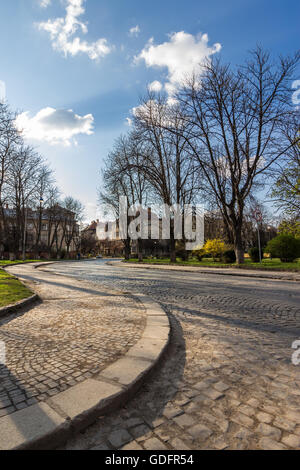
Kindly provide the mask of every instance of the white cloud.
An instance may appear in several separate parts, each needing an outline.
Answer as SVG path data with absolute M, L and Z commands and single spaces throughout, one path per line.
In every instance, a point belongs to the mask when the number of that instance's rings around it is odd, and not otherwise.
M 153 92 L 157 92 L 161 91 L 163 86 L 160 82 L 156 80 L 149 84 L 148 88 L 151 93 L 151 91 Z
M 109 54 L 112 49 L 105 38 L 98 39 L 97 41 L 93 42 L 84 41 L 79 36 L 74 36 L 79 29 L 83 34 L 87 34 L 88 30 L 86 23 L 80 21 L 79 17 L 85 13 L 84 5 L 86 0 L 67 0 L 66 12 L 66 16 L 63 18 L 50 19 L 46 22 L 42 22 L 38 24 L 39 29 L 48 32 L 52 42 L 53 48 L 64 53 L 66 57 L 69 53 L 74 56 L 80 53 L 87 54 L 91 60 L 96 60 Z
M 129 31 L 129 35 L 135 37 L 133 36 L 137 37 L 140 33 L 141 31 L 139 25 L 138 25 L 134 27 L 132 27 Z
M 218 42 L 211 47 L 208 46 L 208 38 L 207 34 L 194 36 L 183 31 L 174 33 L 169 36 L 169 41 L 155 46 L 153 37 L 141 52 L 135 59 L 136 62 L 145 61 L 147 67 L 168 68 L 168 82 L 165 83 L 165 88 L 168 94 L 172 96 L 185 78 L 193 73 L 200 71 L 200 65 L 208 58 L 215 53 L 220 51 L 221 46 Z
M 25 112 L 19 115 L 16 120 L 16 125 L 19 130 L 23 132 L 24 137 L 27 139 L 47 142 L 53 145 L 61 144 L 65 146 L 70 146 L 72 143 L 76 145 L 77 143 L 74 137 L 80 134 L 84 134 L 89 135 L 93 134 L 94 117 L 91 113 L 85 116 L 80 116 L 76 114 L 71 110 L 61 109 L 56 109 L 48 107 L 39 111 L 34 117 L 30 117 L 29 112 Z
M 42 8 L 46 8 L 50 5 L 52 0 L 39 0 L 40 5 Z

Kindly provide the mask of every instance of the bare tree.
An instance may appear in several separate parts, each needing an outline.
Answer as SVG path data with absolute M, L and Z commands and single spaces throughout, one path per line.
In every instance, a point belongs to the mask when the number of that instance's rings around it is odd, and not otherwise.
M 102 186 L 99 192 L 99 203 L 105 205 L 108 209 L 113 211 L 114 216 L 118 219 L 120 217 L 119 210 L 119 202 L 121 197 L 125 197 L 127 202 L 128 206 L 142 205 L 147 203 L 147 198 L 149 186 L 145 177 L 141 169 L 142 160 L 140 150 L 141 145 L 133 134 L 126 136 L 121 136 L 116 142 L 113 150 L 109 154 L 105 163 L 105 167 L 102 173 Z M 131 241 L 127 232 L 126 236 L 123 240 L 125 251 L 125 258 L 129 260 L 131 248 Z M 142 260 L 142 242 L 139 238 L 138 243 L 138 255 L 140 260 Z M 127 227 L 130 222 L 130 218 L 127 213 Z
M 140 164 L 140 169 L 151 186 L 162 202 L 170 207 L 178 204 L 184 212 L 184 205 L 192 203 L 195 199 L 196 190 L 195 181 L 195 162 L 188 155 L 189 146 L 184 134 L 186 124 L 182 117 L 181 111 L 178 105 L 171 105 L 165 96 L 149 93 L 136 110 L 134 119 L 136 139 L 143 143 Z M 176 262 L 176 252 L 174 226 L 173 220 L 171 220 L 170 235 L 170 253 L 172 262 Z
M 282 161 L 277 161 L 274 169 L 275 183 L 272 187 L 271 196 L 278 208 L 284 210 L 287 214 L 293 218 L 300 218 L 300 126 L 298 116 L 294 116 L 294 119 L 290 122 L 283 122 L 283 132 L 288 140 L 291 144 L 290 148 L 286 152 Z M 294 143 L 298 143 L 295 146 Z
M 84 207 L 80 201 L 73 198 L 69 196 L 70 197 L 66 197 L 62 203 L 62 215 L 63 213 L 62 222 L 62 233 L 60 247 L 61 251 L 63 241 L 65 240 L 67 251 L 68 258 L 70 254 L 70 249 L 72 242 L 76 243 L 79 236 L 79 224 L 82 220 L 84 211 Z
M 290 80 L 300 57 L 299 53 L 292 57 L 280 58 L 277 63 L 273 63 L 268 53 L 258 46 L 244 66 L 235 68 L 222 64 L 220 60 L 213 60 L 202 66 L 202 72 L 200 77 L 195 76 L 186 82 L 177 98 L 180 103 L 185 122 L 184 132 L 180 132 L 188 144 L 190 153 L 197 163 L 202 177 L 215 198 L 226 225 L 232 234 L 238 263 L 244 263 L 242 232 L 245 204 L 250 192 L 254 190 L 256 184 L 263 184 L 263 177 L 286 152 L 296 144 L 288 140 L 282 130 L 283 123 L 288 120 L 293 113 L 290 92 Z
M 14 125 L 15 115 L 9 110 L 8 105 L 0 102 L 0 251 L 8 241 L 10 228 L 8 222 L 9 214 L 5 207 L 9 204 L 8 195 L 8 176 L 12 163 L 14 153 L 15 154 L 17 146 L 20 145 L 21 141 L 20 137 Z
M 35 204 L 38 197 L 38 187 L 41 173 L 45 170 L 45 165 L 41 156 L 28 146 L 21 146 L 15 150 L 9 170 L 7 183 L 9 200 L 14 212 L 15 233 L 14 248 L 15 252 L 19 250 L 23 252 L 23 259 L 25 256 L 27 233 L 27 222 L 30 208 Z
M 47 248 L 47 243 L 43 240 L 41 240 L 42 230 L 43 226 L 43 222 L 46 218 L 46 214 L 45 209 L 48 207 L 49 199 L 52 193 L 53 185 L 53 173 L 47 165 L 42 165 L 38 176 L 34 199 L 31 206 L 34 216 L 32 217 L 32 221 L 34 228 L 34 249 L 37 259 L 40 251 L 44 251 L 45 245 Z M 47 221 L 47 228 L 49 231 L 49 225 Z

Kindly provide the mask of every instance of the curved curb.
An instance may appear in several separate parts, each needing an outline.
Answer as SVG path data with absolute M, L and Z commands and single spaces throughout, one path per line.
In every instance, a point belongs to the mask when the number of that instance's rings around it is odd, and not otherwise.
M 199 274 L 219 275 L 228 276 L 245 277 L 252 278 L 277 280 L 286 281 L 291 281 L 300 282 L 300 274 L 295 272 L 283 272 L 283 274 L 272 274 L 272 272 L 269 272 L 257 270 L 246 270 L 249 272 L 240 272 L 240 268 L 234 268 L 236 272 L 229 271 L 230 268 L 219 268 L 218 272 L 215 268 L 211 267 L 207 267 L 205 270 L 197 267 L 198 266 L 178 266 L 158 265 L 141 264 L 117 262 L 110 261 L 105 263 L 110 266 L 125 268 L 138 269 L 159 270 L 181 272 L 187 272 Z
M 22 308 L 27 307 L 32 305 L 39 300 L 40 300 L 39 296 L 36 294 L 32 294 L 31 296 L 21 300 L 13 304 L 0 308 L 0 318 L 16 312 Z M 17 263 L 17 264 L 6 266 L 0 267 L 6 272 L 6 268 L 19 265 L 21 263 Z M 27 263 L 25 264 L 29 264 L 31 263 Z
M 160 305 L 147 296 L 140 294 L 125 293 L 125 295 L 130 295 L 142 303 L 146 310 L 147 320 L 146 326 L 141 338 L 123 357 L 106 368 L 97 375 L 54 396 L 46 401 L 16 412 L 10 415 L 0 418 L 0 450 L 45 450 L 52 449 L 61 445 L 72 436 L 94 422 L 97 418 L 113 411 L 124 405 L 137 391 L 159 363 L 168 346 L 170 337 L 170 323 L 167 315 Z
M 38 295 L 37 294 L 33 294 L 33 295 L 27 298 L 17 302 L 14 304 L 9 305 L 5 307 L 0 308 L 0 317 L 2 317 L 16 312 L 22 308 L 25 307 L 30 306 L 37 302 L 39 300 L 40 300 Z

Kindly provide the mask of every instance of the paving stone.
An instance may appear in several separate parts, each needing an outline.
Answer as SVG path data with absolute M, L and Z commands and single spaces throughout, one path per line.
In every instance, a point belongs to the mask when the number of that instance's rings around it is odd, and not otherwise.
M 120 429 L 120 430 L 113 431 L 108 437 L 109 443 L 110 441 L 111 445 L 117 449 L 119 449 L 126 444 L 132 440 L 132 438 L 128 431 L 124 429 Z
M 177 407 L 169 406 L 171 407 L 167 407 L 164 411 L 163 414 L 167 419 L 171 419 L 184 413 L 185 412 L 181 409 Z
M 143 443 L 143 447 L 147 450 L 155 450 L 153 451 L 160 450 L 168 450 L 168 448 L 158 439 L 154 437 L 150 439 L 149 439 Z
M 231 417 L 231 421 L 232 421 L 243 426 L 250 427 L 251 427 L 255 424 L 254 423 L 253 419 L 249 418 L 249 417 L 242 413 L 238 413 Z
M 247 403 L 250 406 L 254 408 L 256 408 L 260 405 L 260 401 L 254 398 L 252 398 L 248 400 Z
M 176 400 L 175 403 L 176 406 L 182 407 L 190 403 L 191 402 L 191 398 L 186 397 L 179 400 Z
M 289 434 L 289 435 L 282 438 L 282 443 L 294 449 L 300 449 L 300 437 L 292 434 Z
M 273 423 L 274 425 L 275 426 L 283 430 L 291 432 L 295 429 L 296 425 L 296 423 L 288 420 L 277 415 Z
M 199 424 L 187 429 L 187 432 L 194 438 L 192 439 L 203 441 L 210 437 L 212 435 L 212 431 L 207 427 L 203 425 Z
M 281 432 L 279 429 L 264 423 L 262 423 L 257 427 L 256 432 L 265 436 L 279 441 L 281 436 Z
M 263 423 L 270 424 L 274 418 L 273 417 L 272 415 L 262 412 L 260 412 L 256 414 L 256 416 L 257 420 Z M 275 425 L 277 424 L 275 423 L 274 423 Z
M 250 417 L 252 417 L 255 413 L 255 409 L 248 405 L 241 405 L 240 407 L 239 405 L 238 411 Z
M 216 419 L 216 424 L 218 427 L 224 434 L 227 433 L 230 424 L 228 420 L 224 420 L 218 419 L 217 421 Z
M 0 417 L 6 416 L 16 411 L 16 408 L 13 406 L 0 410 Z
M 224 394 L 215 390 L 211 389 L 205 389 L 207 390 L 203 390 L 203 393 L 209 397 L 209 398 L 213 400 L 217 400 L 223 398 L 224 396 Z
M 0 410 L 7 407 L 11 406 L 12 402 L 11 404 L 11 400 L 7 399 L 3 400 L 0 400 Z
M 122 450 L 125 451 L 139 451 L 144 449 L 135 441 L 133 441 L 123 447 Z
M 286 450 L 287 448 L 286 446 L 270 438 L 265 437 L 265 438 L 260 439 L 259 444 L 261 449 L 264 450 Z
M 22 403 L 18 403 L 16 406 L 16 409 L 19 410 L 21 410 L 28 407 L 28 404 L 25 402 L 20 402 Z
M 188 450 L 192 450 L 179 438 L 174 438 L 170 443 L 170 444 L 174 450 L 183 451 Z
M 215 388 L 220 392 L 224 392 L 228 390 L 230 388 L 229 385 L 228 385 L 223 382 L 216 382 L 218 383 L 214 384 L 214 388 Z
M 142 439 L 144 435 L 148 434 L 151 430 L 147 425 L 143 424 L 141 425 L 140 425 L 131 429 L 130 428 L 130 432 L 135 438 Z
M 242 440 L 246 440 L 252 437 L 253 435 L 253 433 L 249 430 L 245 428 L 240 428 L 239 431 L 233 436 L 235 437 Z
M 193 426 L 191 425 L 195 424 L 195 420 L 189 415 L 187 414 L 183 414 L 179 416 L 174 418 L 173 421 L 179 426 L 183 428 Z
M 285 411 L 285 416 L 287 419 L 296 423 L 300 423 L 300 412 L 290 409 Z
M 153 420 L 151 424 L 151 425 L 153 428 L 154 429 L 158 428 L 160 426 L 164 423 L 164 419 L 160 418 L 156 418 L 158 419 Z
M 125 423 L 124 423 L 127 428 L 135 427 L 139 425 L 144 424 L 144 420 L 138 417 L 133 417 L 135 418 L 131 418 L 125 421 Z
M 213 447 L 218 450 L 225 450 L 229 445 L 224 439 L 220 438 L 218 439 L 216 439 L 213 444 Z
M 206 381 L 202 381 L 197 383 L 193 386 L 198 390 L 201 391 L 205 390 L 210 387 L 210 384 Z
M 108 445 L 104 442 L 101 442 L 99 443 L 95 446 L 92 448 L 90 449 L 93 451 L 107 451 L 111 450 Z
M 155 436 L 157 436 L 164 442 L 169 442 L 172 438 L 172 437 L 165 426 L 163 426 L 156 429 L 155 430 Z M 147 437 L 148 440 L 151 436 L 150 432 L 149 435 Z

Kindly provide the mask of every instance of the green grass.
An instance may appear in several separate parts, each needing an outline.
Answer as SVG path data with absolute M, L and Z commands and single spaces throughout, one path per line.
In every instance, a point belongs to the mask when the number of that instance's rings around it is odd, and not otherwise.
M 215 262 L 211 259 L 206 259 L 201 261 L 201 262 L 195 259 L 191 259 L 188 261 L 183 261 L 178 258 L 176 265 L 179 266 L 186 266 L 226 268 L 238 268 L 254 270 L 283 271 L 291 271 L 296 272 L 300 271 L 300 259 L 292 263 L 283 263 L 278 259 L 264 259 L 261 264 L 259 263 L 254 263 L 249 259 L 245 259 L 245 264 L 240 266 L 233 264 L 226 264 L 223 262 Z M 146 264 L 167 265 L 175 265 L 174 263 L 170 263 L 170 259 L 149 259 L 145 258 L 142 262 Z M 138 263 L 138 259 L 132 259 L 124 262 L 134 263 Z
M 20 260 L 13 261 L 5 260 L 0 260 L 0 266 L 4 266 L 3 267 L 16 264 L 22 264 L 36 262 L 41 262 L 44 260 L 24 260 L 26 261 Z
M 14 277 L 4 271 L 4 270 L 0 269 L 0 308 L 8 305 L 13 304 L 23 299 L 30 297 L 33 293 L 27 288 L 18 280 Z

